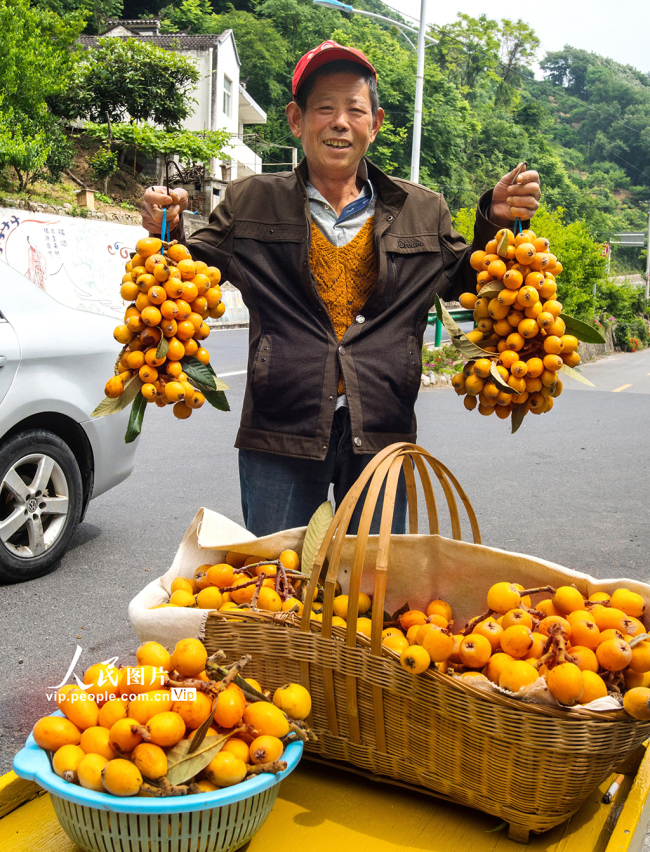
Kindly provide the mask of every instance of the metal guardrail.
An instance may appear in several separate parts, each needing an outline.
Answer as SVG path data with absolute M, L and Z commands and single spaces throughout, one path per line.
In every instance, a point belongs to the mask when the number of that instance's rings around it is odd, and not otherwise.
M 428 325 L 435 325 L 435 333 L 434 346 L 439 347 L 441 343 L 441 337 L 443 325 L 438 318 L 435 311 L 428 314 Z M 449 312 L 453 319 L 458 322 L 463 322 L 473 320 L 473 310 L 462 309 L 451 309 Z

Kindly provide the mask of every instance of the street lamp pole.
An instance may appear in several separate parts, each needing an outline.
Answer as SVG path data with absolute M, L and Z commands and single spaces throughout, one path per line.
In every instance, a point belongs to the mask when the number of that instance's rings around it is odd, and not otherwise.
M 413 130 L 411 167 L 410 180 L 415 183 L 419 182 L 422 119 L 423 105 L 424 70 L 425 44 L 426 12 L 427 0 L 421 0 L 421 11 L 417 45 L 417 67 Z
M 424 68 L 425 49 L 428 44 L 433 44 L 437 41 L 426 34 L 426 12 L 427 0 L 421 0 L 421 12 L 419 30 L 382 15 L 353 7 L 338 0 L 313 0 L 314 4 L 342 12 L 353 14 L 357 14 L 387 22 L 399 29 L 408 31 L 417 34 L 417 64 L 413 127 L 412 154 L 410 176 L 411 181 L 417 183 L 419 179 L 423 104 Z

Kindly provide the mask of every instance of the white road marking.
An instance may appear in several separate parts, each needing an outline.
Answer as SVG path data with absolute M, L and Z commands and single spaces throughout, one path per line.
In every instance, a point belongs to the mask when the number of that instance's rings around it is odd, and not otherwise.
M 238 370 L 240 371 L 227 372 L 218 374 L 218 377 L 221 378 L 239 375 L 246 374 L 248 370 Z

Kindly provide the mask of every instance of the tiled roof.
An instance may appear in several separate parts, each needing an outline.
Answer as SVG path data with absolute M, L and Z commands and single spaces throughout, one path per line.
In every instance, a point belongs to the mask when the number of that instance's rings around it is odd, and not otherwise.
M 121 24 L 123 25 L 134 24 L 142 26 L 152 24 L 160 24 L 161 20 L 160 18 L 151 18 L 147 19 L 107 19 L 106 24 L 116 25 Z
M 154 36 L 135 34 L 131 37 L 167 49 L 174 49 L 197 50 L 210 48 L 219 42 L 221 35 L 216 35 L 173 33 Z M 82 35 L 78 40 L 81 45 L 87 48 L 91 48 L 97 45 L 98 36 Z M 117 36 L 120 38 L 129 38 L 129 36 Z

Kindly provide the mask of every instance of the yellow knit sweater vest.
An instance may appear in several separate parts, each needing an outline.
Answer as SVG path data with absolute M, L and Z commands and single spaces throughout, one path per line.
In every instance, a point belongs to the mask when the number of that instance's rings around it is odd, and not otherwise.
M 377 261 L 373 241 L 374 216 L 371 216 L 355 237 L 347 244 L 341 247 L 333 246 L 312 222 L 312 239 L 310 251 L 310 266 L 315 277 L 319 293 L 331 319 L 339 342 L 365 303 L 376 282 L 377 276 Z M 339 395 L 344 392 L 343 379 L 340 375 L 338 389 Z

